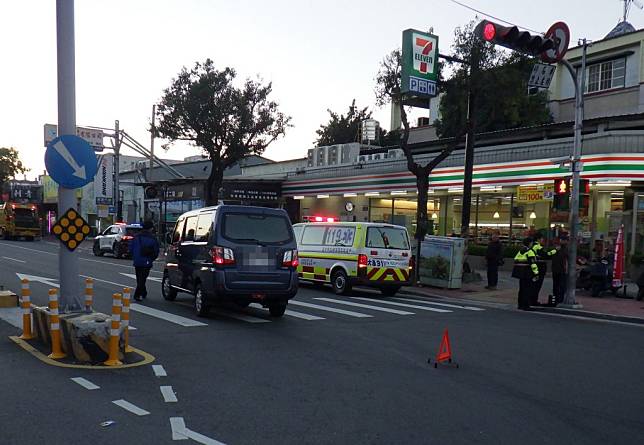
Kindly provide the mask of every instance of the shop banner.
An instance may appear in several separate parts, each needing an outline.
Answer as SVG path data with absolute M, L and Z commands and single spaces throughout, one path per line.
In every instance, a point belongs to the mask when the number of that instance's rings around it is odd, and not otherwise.
M 624 224 L 619 229 L 617 239 L 615 245 L 614 260 L 613 269 L 612 286 L 617 289 L 623 285 L 624 263 Z
M 97 204 L 104 205 L 108 205 L 112 204 L 114 187 L 114 156 L 101 156 L 99 159 L 99 164 L 98 171 L 94 179 L 94 191 Z
M 552 201 L 554 198 L 554 185 L 545 185 L 540 187 L 534 186 L 518 186 L 516 189 L 516 201 L 530 203 L 542 201 Z
M 58 202 L 58 186 L 52 178 L 48 175 L 44 175 L 41 177 L 41 181 L 43 188 L 43 203 L 48 204 L 53 204 Z M 76 189 L 76 198 L 79 199 L 83 196 L 83 188 Z

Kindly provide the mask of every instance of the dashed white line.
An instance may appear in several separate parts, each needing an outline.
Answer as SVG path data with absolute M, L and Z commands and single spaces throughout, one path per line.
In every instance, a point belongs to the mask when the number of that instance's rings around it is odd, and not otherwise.
M 26 263 L 26 261 L 13 258 L 4 256 L 1 258 L 5 259 L 21 263 Z
M 138 407 L 135 405 L 123 399 L 119 399 L 111 402 L 122 408 L 138 416 L 150 415 L 150 412 Z
M 165 377 L 168 375 L 167 374 L 163 366 L 161 365 L 152 365 L 152 368 L 154 373 L 156 377 Z
M 181 417 L 170 417 L 170 422 L 172 434 L 172 440 L 188 440 L 188 438 L 185 433 L 186 433 L 185 420 Z
M 160 390 L 164 399 L 165 403 L 173 403 L 178 402 L 176 395 L 173 390 L 172 386 L 160 386 Z
M 185 435 L 189 438 L 195 441 L 204 445 L 225 445 L 224 443 L 210 438 L 208 437 L 186 428 L 185 431 Z
M 74 377 L 76 378 L 71 378 L 71 380 L 83 387 L 89 390 L 93 390 L 100 389 L 100 387 L 98 386 L 86 379 L 81 377 Z

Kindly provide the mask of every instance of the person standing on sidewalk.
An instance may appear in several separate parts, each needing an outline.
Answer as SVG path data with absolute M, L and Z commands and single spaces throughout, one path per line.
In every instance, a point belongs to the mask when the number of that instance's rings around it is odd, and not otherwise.
M 555 303 L 558 304 L 562 303 L 566 292 L 567 286 L 566 279 L 568 256 L 568 237 L 565 235 L 560 235 L 559 242 L 560 243 L 555 253 L 552 258 L 553 295 L 555 298 Z
M 499 234 L 495 232 L 492 235 L 489 243 L 487 247 L 485 258 L 487 263 L 487 276 L 488 284 L 485 289 L 496 290 L 498 282 L 498 272 L 499 266 L 503 263 L 502 246 L 499 240 Z
M 518 309 L 525 310 L 530 310 L 531 298 L 535 282 L 539 281 L 539 270 L 536 261 L 536 255 L 532 249 L 533 243 L 532 238 L 524 238 L 523 245 L 514 258 L 514 265 L 512 273 L 512 277 L 519 279 L 518 305 Z
M 544 236 L 542 234 L 538 234 L 536 239 L 531 248 L 535 255 L 539 272 L 539 278 L 532 287 L 532 292 L 530 298 L 532 307 L 539 305 L 539 294 L 543 284 L 547 270 L 547 265 L 546 260 L 553 256 L 557 251 L 553 249 L 547 249 L 545 246 L 546 241 Z
M 150 220 L 143 222 L 142 229 L 130 242 L 129 248 L 132 255 L 137 281 L 137 286 L 133 296 L 136 301 L 140 301 L 147 296 L 146 282 L 154 261 L 159 256 L 159 244 L 152 232 L 153 224 Z

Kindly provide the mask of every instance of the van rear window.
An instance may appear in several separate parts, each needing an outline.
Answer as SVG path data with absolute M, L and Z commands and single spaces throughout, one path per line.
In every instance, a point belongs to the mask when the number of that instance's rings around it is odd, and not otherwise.
M 409 250 L 409 243 L 406 230 L 402 228 L 386 227 L 369 227 L 367 234 L 367 238 L 366 247 L 381 248 L 401 250 Z
M 265 244 L 282 244 L 292 241 L 292 233 L 290 221 L 286 217 L 275 215 L 270 215 L 239 213 L 225 213 L 223 220 L 223 226 L 222 235 L 229 240 L 241 242 Z

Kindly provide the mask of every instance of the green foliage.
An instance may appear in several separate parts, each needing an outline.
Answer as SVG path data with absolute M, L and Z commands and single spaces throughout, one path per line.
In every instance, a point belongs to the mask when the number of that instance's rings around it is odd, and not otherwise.
M 207 206 L 218 202 L 218 192 L 223 182 L 223 171 L 248 155 L 261 155 L 268 145 L 285 133 L 286 128 L 290 126 L 290 118 L 279 111 L 277 103 L 269 99 L 272 88 L 271 84 L 264 85 L 259 81 L 248 79 L 239 87 L 234 85 L 236 74 L 235 70 L 227 67 L 217 71 L 212 60 L 208 59 L 202 63 L 197 62 L 190 71 L 184 67 L 168 88 L 164 90 L 162 99 L 158 107 L 159 119 L 156 129 L 159 135 L 172 141 L 187 141 L 203 149 L 212 162 L 212 168 L 207 182 L 206 195 Z
M 527 95 L 527 81 L 535 60 L 517 53 L 501 52 L 494 46 L 475 37 L 472 30 L 477 22 L 473 21 L 464 27 L 456 29 L 452 55 L 470 62 L 473 49 L 479 52 L 480 59 L 478 77 L 472 85 L 476 104 L 475 110 L 476 132 L 487 132 L 542 124 L 552 122 L 552 117 L 547 107 L 547 98 L 544 92 L 533 95 Z M 441 99 L 440 106 L 441 119 L 435 122 L 439 137 L 451 137 L 456 135 L 466 122 L 467 110 L 467 89 L 470 81 L 468 67 L 464 65 L 456 66 L 451 76 L 441 84 L 440 89 L 444 94 Z
M 13 148 L 0 147 L 0 187 L 8 180 L 14 177 L 15 175 L 27 172 L 29 169 L 25 167 L 19 158 L 17 150 Z
M 329 109 L 327 110 L 330 116 L 330 120 L 316 131 L 318 138 L 315 143 L 317 147 L 340 144 L 360 141 L 360 125 L 363 120 L 371 118 L 372 114 L 367 107 L 360 109 L 355 105 L 355 98 L 351 104 L 346 115 L 336 113 Z

